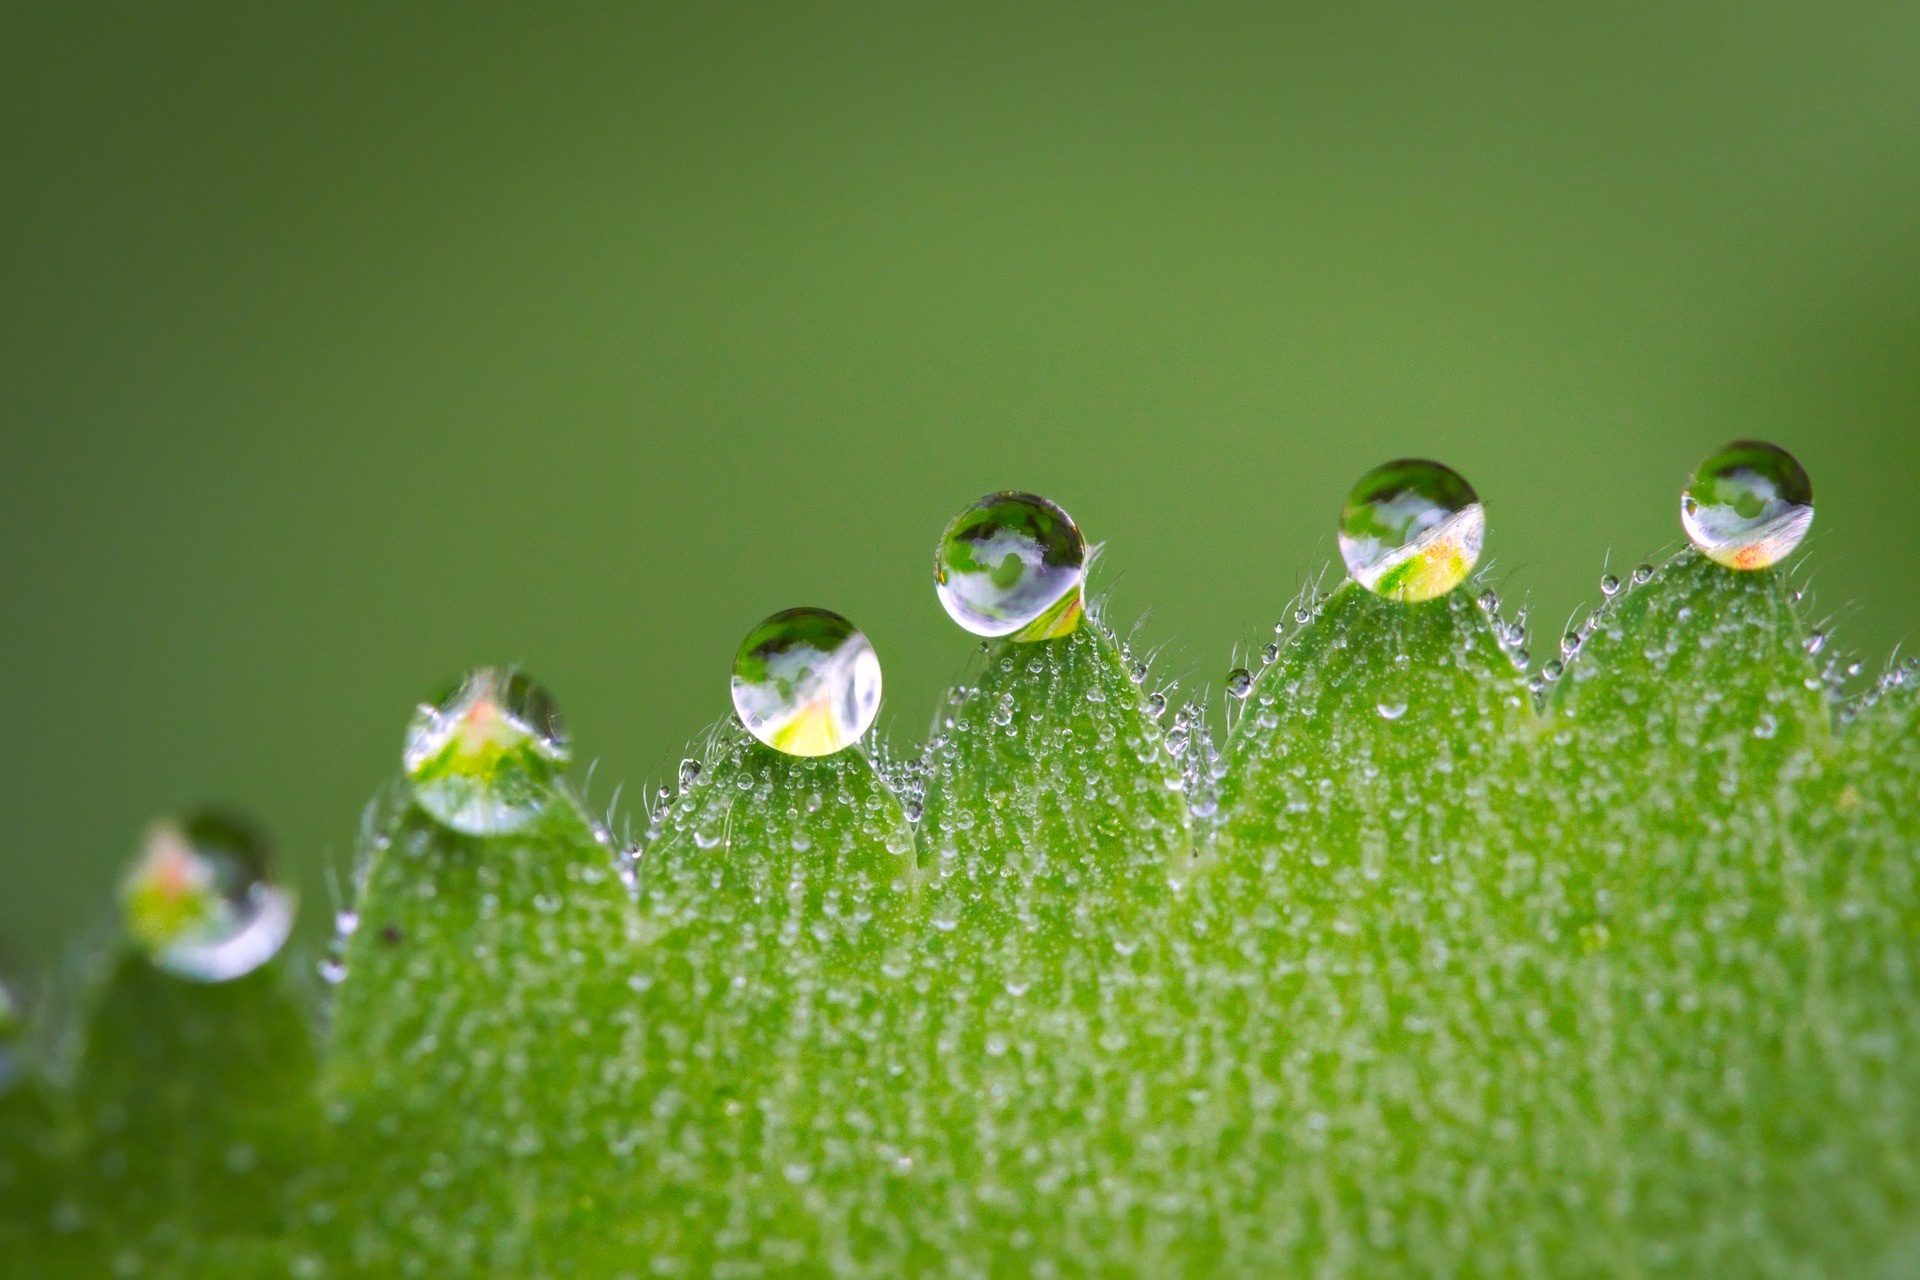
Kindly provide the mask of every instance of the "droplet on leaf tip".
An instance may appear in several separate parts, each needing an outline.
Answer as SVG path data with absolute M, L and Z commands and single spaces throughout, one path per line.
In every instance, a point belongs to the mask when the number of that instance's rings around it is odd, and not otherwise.
M 1085 541 L 1071 517 L 1055 503 L 1034 494 L 1010 491 L 987 495 L 966 508 L 945 529 L 935 554 L 936 595 L 951 618 L 964 629 L 976 635 L 1025 642 L 1059 638 L 1075 632 L 1083 613 L 1083 584 L 1088 555 Z
M 543 809 L 549 784 L 570 757 L 570 742 L 556 703 L 545 689 L 525 673 L 510 668 L 479 667 L 419 706 L 409 727 L 403 758 L 416 801 L 435 821 L 470 836 L 502 834 L 525 828 Z
M 1772 566 L 1787 557 L 1805 538 L 1814 517 L 1812 486 L 1806 472 L 1792 454 L 1768 442 L 1745 440 L 1733 442 L 1702 461 L 1681 495 L 1681 522 L 1690 541 L 1707 557 L 1731 569 L 1752 570 Z
M 1341 513 L 1338 536 L 1342 557 L 1355 580 L 1375 594 L 1409 604 L 1444 596 L 1466 579 L 1480 556 L 1485 530 L 1485 511 L 1472 487 L 1457 473 L 1439 463 L 1421 459 L 1401 459 L 1373 469 L 1354 486 Z
M 149 831 L 142 850 L 122 884 L 121 897 L 126 930 L 158 967 L 190 980 L 213 983 L 241 977 L 273 959 L 289 935 L 294 917 L 294 895 L 271 880 L 267 840 L 249 821 L 217 810 L 204 810 L 180 819 L 159 822 Z
M 867 638 L 843 616 L 825 609 L 797 608 L 773 614 L 747 635 L 736 654 L 730 685 L 732 701 L 739 720 L 756 739 L 776 750 L 799 757 L 825 757 L 854 745 L 866 735 L 877 715 L 882 693 L 880 660 Z

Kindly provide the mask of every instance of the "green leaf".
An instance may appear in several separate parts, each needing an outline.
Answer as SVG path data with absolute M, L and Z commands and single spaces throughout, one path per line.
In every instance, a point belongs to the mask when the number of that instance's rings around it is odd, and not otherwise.
M 770 752 L 729 723 L 713 733 L 624 862 L 564 789 L 542 781 L 518 834 L 459 836 L 414 806 L 392 814 L 370 852 L 318 1088 L 329 1122 L 292 1234 L 205 1204 L 183 1214 L 210 1275 L 284 1261 L 299 1275 L 1000 1274 L 1894 1276 L 1920 1256 L 1920 683 L 1899 672 L 1843 717 L 1784 575 L 1727 570 L 1688 553 L 1613 598 L 1561 643 L 1566 671 L 1528 683 L 1513 627 L 1467 589 L 1421 605 L 1385 601 L 1350 584 L 1314 602 L 1248 691 L 1217 757 L 1187 711 L 1164 734 L 1121 646 L 1094 616 L 1067 638 L 987 645 L 978 676 L 952 694 L 925 757 L 880 768 L 858 750 L 810 761 Z M 114 1048 L 156 1036 L 146 997 L 96 1014 L 78 1106 L 81 1150 L 98 1155 L 122 1130 L 99 1099 L 134 1096 L 164 1077 Z M 220 1182 L 204 1156 L 250 1113 L 187 1109 L 199 1156 L 140 1155 L 189 1207 Z M 111 1242 L 151 1241 L 172 1213 L 151 1202 Z
M 629 1139 L 639 1078 L 639 1025 L 630 982 L 642 969 L 637 916 L 608 848 L 569 792 L 546 783 L 535 817 L 523 830 L 496 836 L 463 836 L 409 804 L 381 828 L 372 843 L 337 998 L 322 1087 L 331 1150 L 307 1215 L 314 1226 L 306 1257 L 343 1273 L 440 1275 L 470 1270 L 539 1275 L 604 1230 L 600 1215 L 634 1162 Z
M 285 1274 L 296 1192 L 316 1156 L 315 1060 L 308 1013 L 288 994 L 285 975 L 276 963 L 230 982 L 210 986 L 165 974 L 140 955 L 126 954 L 99 990 L 85 1029 L 85 1048 L 71 1100 L 57 1101 L 36 1088 L 3 1104 L 34 1160 L 13 1203 L 21 1211 L 23 1264 L 35 1275 L 255 1276 Z M 58 1118 L 70 1105 L 72 1121 Z
M 898 950 L 911 935 L 916 887 L 913 833 L 900 801 L 859 751 L 809 760 L 772 752 L 729 723 L 711 733 L 697 776 L 665 810 L 638 866 L 641 976 L 635 995 L 643 1028 L 637 1051 L 645 1086 L 634 1138 L 647 1161 L 631 1198 L 649 1264 L 662 1273 L 700 1275 L 826 1258 L 844 1266 L 875 1251 L 874 1219 L 891 1211 L 887 1189 L 895 1156 L 879 1130 L 896 1049 L 888 1033 L 906 993 L 898 981 Z

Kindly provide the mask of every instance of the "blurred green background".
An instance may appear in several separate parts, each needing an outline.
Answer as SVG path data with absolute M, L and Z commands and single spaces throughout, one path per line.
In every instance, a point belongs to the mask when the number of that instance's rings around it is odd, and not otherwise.
M 1920 5 L 1629 2 L 1609 5 L 733 7 L 10 5 L 0 15 L 0 624 L 4 637 L 0 937 L 43 957 L 105 913 L 118 869 L 151 814 L 205 796 L 246 804 L 276 830 L 320 920 L 326 865 L 346 866 L 362 802 L 390 775 L 415 697 L 468 663 L 519 660 L 556 690 L 604 800 L 668 775 L 685 740 L 728 710 L 724 675 L 739 636 L 772 609 L 818 602 L 860 622 L 887 664 L 886 734 L 911 741 L 971 649 L 934 602 L 929 557 L 943 522 L 979 492 L 1012 485 L 1055 496 L 1108 548 L 1099 579 L 1192 688 L 1221 679 L 1238 643 L 1262 643 L 1283 602 L 1333 557 L 1332 520 L 1345 490 L 1369 465 L 1406 452 L 1442 457 L 1475 481 L 1491 512 L 1489 555 L 1546 637 L 1616 569 L 1674 545 L 1677 488 L 1697 457 L 1733 435 L 1772 437 L 1801 455 L 1819 496 L 1807 581 L 1873 667 L 1920 626 Z

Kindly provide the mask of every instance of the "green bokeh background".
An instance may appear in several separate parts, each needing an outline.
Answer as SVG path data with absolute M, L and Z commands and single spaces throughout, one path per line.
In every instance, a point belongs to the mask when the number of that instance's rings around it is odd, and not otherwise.
M 1294 588 L 1329 563 L 1339 501 L 1366 467 L 1407 452 L 1440 456 L 1474 480 L 1490 510 L 1489 553 L 1509 590 L 1531 598 L 1542 650 L 1601 575 L 1674 545 L 1677 488 L 1696 458 L 1736 434 L 1776 438 L 1804 459 L 1819 496 L 1807 581 L 1873 667 L 1920 626 L 1920 6 L 1635 1 L 1612 5 L 723 7 L 7 6 L 0 21 L 0 625 L 4 637 L 0 937 L 44 958 L 108 911 L 116 872 L 152 814 L 204 796 L 244 803 L 274 828 L 319 920 L 327 865 L 346 866 L 362 802 L 390 775 L 413 699 L 468 663 L 519 660 L 556 690 L 604 800 L 669 775 L 686 738 L 726 712 L 725 670 L 740 636 L 775 608 L 821 603 L 859 621 L 887 664 L 886 734 L 914 739 L 971 649 L 934 602 L 930 551 L 945 520 L 981 491 L 1013 485 L 1056 497 L 1107 550 L 1098 579 L 1191 687 L 1218 686 L 1238 644 L 1259 644 Z

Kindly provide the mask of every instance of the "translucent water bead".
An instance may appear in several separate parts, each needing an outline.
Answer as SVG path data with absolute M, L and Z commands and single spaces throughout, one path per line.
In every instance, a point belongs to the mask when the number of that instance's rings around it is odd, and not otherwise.
M 741 723 L 762 743 L 787 754 L 805 757 L 828 756 L 855 744 L 870 730 L 879 709 L 882 687 L 880 662 L 868 639 L 843 616 L 824 609 L 798 608 L 774 614 L 749 633 L 736 654 L 731 681 L 731 699 Z
M 570 757 L 569 740 L 556 704 L 544 688 L 521 671 L 482 666 L 418 706 L 408 730 L 402 759 L 417 803 L 433 818 L 454 830 L 473 835 L 497 835 L 525 828 L 541 813 L 549 797 L 553 778 Z
M 1404 602 L 1420 602 L 1443 596 L 1465 580 L 1480 556 L 1485 530 L 1485 511 L 1470 484 L 1450 468 L 1430 460 L 1402 459 L 1368 471 L 1351 492 L 1341 514 L 1338 539 L 1341 555 L 1354 578 L 1377 595 Z
M 184 978 L 205 982 L 222 982 L 243 976 L 269 961 L 286 941 L 293 919 L 293 895 L 271 881 L 266 839 L 246 820 L 215 811 L 203 811 L 180 820 L 160 822 L 149 832 L 143 850 L 122 885 L 122 904 L 127 931 L 158 966 Z
M 1812 486 L 1806 472 L 1790 453 L 1772 444 L 1756 441 L 1735 441 L 1702 461 L 1681 496 L 1681 521 L 1688 537 L 1699 550 L 1721 565 L 1743 570 L 1760 569 L 1780 562 L 1805 538 L 1814 517 Z
M 937 548 L 935 570 L 937 595 L 954 622 L 973 634 L 1030 642 L 1069 635 L 1080 623 L 1087 548 L 1079 529 L 1065 511 L 1047 499 L 1029 493 L 1005 492 L 984 496 L 961 513 L 946 529 Z

